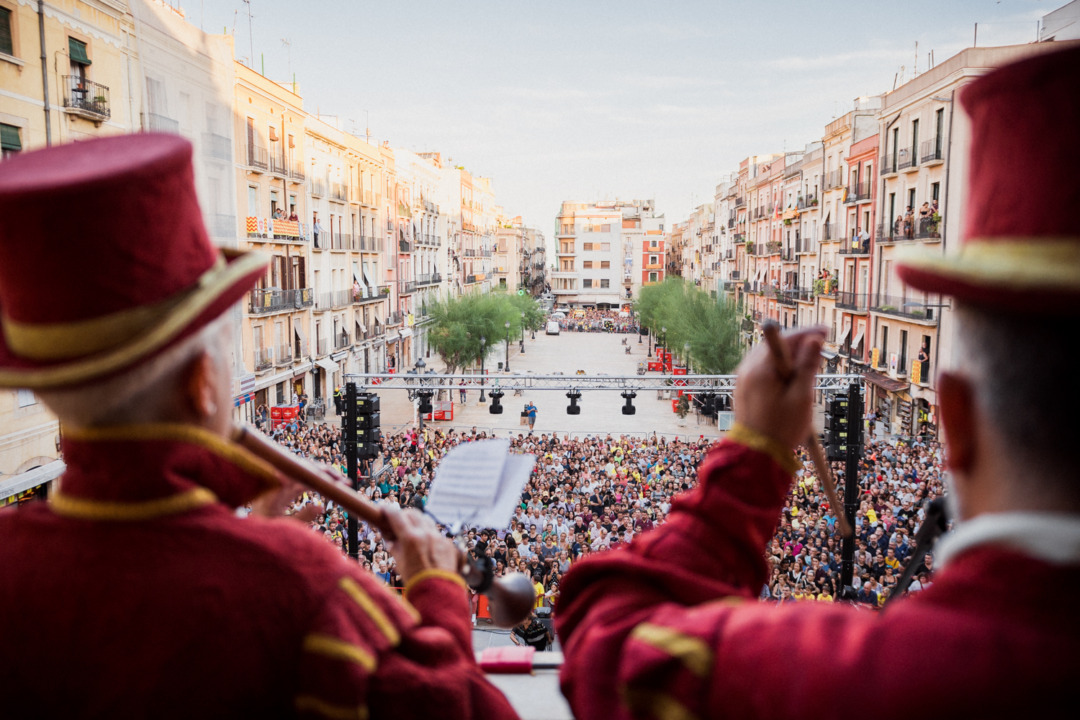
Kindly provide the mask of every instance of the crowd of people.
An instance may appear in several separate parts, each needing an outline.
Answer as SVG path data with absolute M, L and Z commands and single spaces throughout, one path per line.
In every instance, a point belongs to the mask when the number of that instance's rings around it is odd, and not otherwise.
M 639 330 L 637 321 L 632 314 L 624 311 L 591 309 L 573 310 L 570 315 L 558 320 L 561 329 L 570 331 L 583 332 L 635 333 Z
M 658 435 L 586 437 L 511 432 L 511 451 L 536 454 L 537 464 L 508 529 L 470 528 L 465 542 L 477 557 L 491 557 L 498 575 L 519 570 L 533 579 L 539 593 L 538 606 L 555 606 L 562 576 L 578 559 L 628 543 L 635 535 L 665 522 L 673 497 L 696 484 L 696 469 L 712 442 L 702 437 L 695 440 L 669 439 Z M 860 501 L 855 520 L 856 540 L 853 586 L 858 601 L 878 607 L 892 591 L 911 552 L 926 501 L 943 495 L 941 448 L 937 442 L 875 440 L 866 446 L 860 472 Z M 802 454 L 803 465 L 767 553 L 772 570 L 760 597 L 775 602 L 834 600 L 841 592 L 841 539 L 834 530 L 836 510 L 830 507 L 808 455 Z M 371 499 L 419 509 L 426 505 L 435 469 L 443 455 L 457 444 L 491 437 L 487 432 L 428 426 L 421 437 L 416 430 L 383 435 L 381 458 L 366 470 L 361 491 Z M 329 423 L 294 425 L 271 431 L 272 438 L 299 454 L 346 472 L 340 428 Z M 359 549 L 363 565 L 392 587 L 401 586 L 393 560 L 377 532 L 361 524 Z M 347 512 L 329 503 L 313 523 L 313 528 L 347 553 Z M 929 557 L 919 568 L 912 590 L 927 585 L 933 560 Z M 296 502 L 294 510 L 322 500 L 309 493 Z M 842 464 L 834 464 L 834 474 L 842 481 Z

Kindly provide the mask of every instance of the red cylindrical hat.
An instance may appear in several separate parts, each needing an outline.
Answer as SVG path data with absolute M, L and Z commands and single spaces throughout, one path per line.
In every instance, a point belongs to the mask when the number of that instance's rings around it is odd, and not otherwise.
M 1056 49 L 1003 67 L 973 82 L 962 91 L 961 99 L 972 126 L 966 217 L 959 252 L 944 256 L 910 255 L 897 264 L 899 277 L 914 288 L 956 297 L 960 301 L 1007 310 L 1076 315 L 1080 310 L 1080 144 L 1076 141 L 1080 120 L 1080 43 L 1069 43 L 1065 50 Z
M 203 327 L 244 295 L 266 268 L 266 258 L 254 253 L 222 253 L 207 237 L 196 198 L 189 142 L 175 135 L 141 134 L 104 138 L 25 153 L 0 164 L 0 298 L 0 386 L 44 388 L 82 384 L 132 367 Z

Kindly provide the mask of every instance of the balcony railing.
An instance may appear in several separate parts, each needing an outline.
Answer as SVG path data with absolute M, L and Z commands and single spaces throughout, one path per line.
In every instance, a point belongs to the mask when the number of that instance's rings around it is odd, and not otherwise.
M 288 171 L 284 155 L 279 151 L 274 152 L 269 154 L 270 167 L 269 168 L 271 173 L 284 177 L 287 177 Z
M 287 290 L 269 288 L 252 290 L 250 296 L 249 313 L 254 315 L 285 311 L 298 310 L 314 305 L 314 294 L 312 288 L 293 289 Z
M 382 238 L 380 237 L 368 235 L 363 235 L 359 237 L 359 250 L 363 252 L 371 252 L 375 253 L 382 252 L 383 245 Z
M 352 340 L 348 334 L 349 333 L 341 332 L 343 333 L 338 333 L 334 336 L 333 347 L 335 352 L 348 348 L 352 345 Z
M 170 133 L 176 134 L 179 133 L 179 121 L 166 116 L 153 113 L 146 113 L 145 117 L 147 129 L 152 131 Z
M 320 197 L 325 197 L 326 193 L 326 184 L 320 180 L 312 179 L 311 182 L 311 194 Z
M 744 207 L 746 203 L 745 197 L 736 197 L 735 207 L 738 208 Z
M 918 163 L 918 159 L 911 149 L 905 148 L 899 150 L 899 160 L 897 164 L 898 171 L 903 171 L 917 168 Z
M 310 232 L 310 226 L 300 222 L 270 218 L 263 218 L 250 216 L 245 219 L 246 234 L 249 239 L 256 240 L 265 240 L 279 242 L 287 242 L 302 243 L 307 242 Z
M 399 251 L 402 253 L 412 253 L 412 243 L 407 240 L 399 240 Z
M 399 294 L 410 294 L 415 292 L 417 288 L 417 283 L 413 280 L 402 280 L 398 282 L 398 286 Z
M 111 115 L 110 104 L 110 87 L 84 79 L 77 75 L 64 75 L 63 79 L 64 91 L 64 107 L 73 113 L 98 122 L 108 119 Z
M 343 202 L 347 200 L 347 188 L 343 184 L 337 183 L 332 183 L 330 187 L 330 194 L 331 198 Z
M 939 135 L 938 137 L 921 142 L 920 149 L 920 160 L 922 164 L 936 164 L 943 161 L 943 146 L 942 139 Z
M 253 354 L 254 364 L 254 370 L 257 372 L 268 369 L 274 365 L 274 352 L 272 348 L 260 348 L 255 350 Z
M 293 347 L 290 345 L 282 345 L 277 348 L 275 360 L 275 364 L 279 366 L 291 364 L 293 357 Z
M 804 210 L 818 205 L 818 199 L 816 193 L 811 193 L 804 196 L 799 196 L 797 203 L 797 208 L 800 210 Z
M 870 251 L 870 241 L 869 237 L 863 240 L 856 237 L 850 238 L 846 241 L 842 243 L 839 252 L 842 255 L 868 255 Z
M 864 312 L 868 309 L 868 295 L 864 293 L 838 292 L 836 295 L 836 307 L 850 310 Z
M 209 132 L 203 132 L 202 138 L 204 154 L 219 160 L 228 161 L 232 160 L 230 141 L 228 137 Z
M 855 203 L 869 200 L 871 196 L 871 185 L 869 181 L 857 183 L 849 186 L 848 191 L 848 195 L 845 202 L 850 203 Z
M 936 308 L 927 306 L 922 303 L 905 297 L 877 294 L 870 300 L 870 309 L 876 312 L 886 313 L 919 321 L 937 323 L 935 312 Z
M 424 286 L 442 283 L 442 276 L 438 273 L 427 273 L 418 275 L 415 282 L 416 282 L 417 286 Z
M 299 161 L 294 161 L 289 168 L 289 177 L 290 179 L 302 182 L 307 178 L 304 170 L 304 165 Z
M 827 191 L 832 189 L 841 187 L 843 184 L 842 179 L 843 171 L 838 169 L 828 172 L 825 177 L 824 184 L 824 189 Z
M 881 176 L 891 175 L 897 173 L 897 166 L 892 155 L 889 155 L 880 157 L 879 166 L 879 172 Z
M 822 242 L 831 242 L 839 240 L 839 233 L 837 224 L 833 223 L 822 225 L 823 232 L 822 237 Z
M 247 148 L 247 164 L 249 167 L 264 170 L 268 169 L 268 152 L 266 148 L 256 143 L 248 143 Z

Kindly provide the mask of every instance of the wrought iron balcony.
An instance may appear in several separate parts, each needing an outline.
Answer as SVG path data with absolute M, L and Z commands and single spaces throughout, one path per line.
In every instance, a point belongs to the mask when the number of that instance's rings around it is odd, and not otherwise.
M 257 372 L 265 370 L 274 365 L 274 352 L 272 348 L 260 348 L 253 351 L 254 369 Z
M 226 161 L 232 161 L 232 156 L 229 137 L 209 132 L 202 133 L 203 148 L 204 154 L 219 160 Z
M 314 302 L 313 288 L 292 289 L 286 290 L 271 288 L 265 289 L 255 289 L 251 291 L 250 296 L 249 313 L 254 315 L 297 310 L 313 306 Z
M 291 345 L 282 345 L 277 348 L 275 360 L 275 364 L 279 366 L 291 364 L 293 359 L 293 349 Z
M 932 139 L 927 140 L 921 143 L 920 150 L 920 160 L 922 164 L 927 165 L 937 164 L 943 161 L 943 138 L 939 136 Z
M 247 167 L 262 170 L 267 170 L 269 162 L 268 157 L 268 152 L 266 148 L 256 143 L 248 143 L 247 148 Z
M 65 109 L 73 114 L 81 116 L 96 122 L 100 122 L 111 118 L 110 101 L 110 90 L 107 86 L 87 80 L 77 75 L 64 75 L 63 80 L 64 97 L 63 101 Z
M 861 312 L 867 311 L 869 295 L 862 293 L 842 292 L 838 292 L 836 296 L 836 307 Z
M 876 294 L 870 301 L 870 309 L 876 312 L 885 313 L 924 322 L 929 322 L 934 324 L 938 322 L 935 312 L 937 308 L 928 306 L 922 303 L 905 297 Z

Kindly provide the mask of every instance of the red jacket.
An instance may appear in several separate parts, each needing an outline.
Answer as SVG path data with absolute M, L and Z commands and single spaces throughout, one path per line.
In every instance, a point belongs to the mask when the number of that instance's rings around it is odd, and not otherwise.
M 476 666 L 472 650 L 469 600 L 460 577 L 434 571 L 413 579 L 403 601 L 301 524 L 285 519 L 238 518 L 232 510 L 272 482 L 268 466 L 241 449 L 201 430 L 184 426 L 154 426 L 114 431 L 64 443 L 68 470 L 50 502 L 0 514 L 0 675 L 7 689 L 0 714 L 6 717 L 210 718 L 215 717 L 517 717 L 512 709 Z
M 869 713 L 876 719 L 927 714 L 937 717 L 1044 717 L 1067 713 L 1080 669 L 1080 566 L 1054 566 L 1003 547 L 986 545 L 965 551 L 936 576 L 932 586 L 879 613 L 828 603 L 763 604 L 755 601 L 768 572 L 763 550 L 773 533 L 790 484 L 790 475 L 768 455 L 727 439 L 713 448 L 699 469 L 700 485 L 675 503 L 669 523 L 635 540 L 629 548 L 594 556 L 574 566 L 565 576 L 556 623 L 566 658 L 561 677 L 564 691 L 578 719 L 646 717 L 693 718 L 832 718 Z

